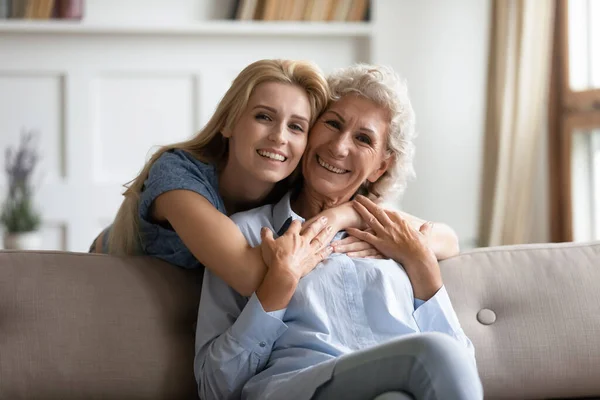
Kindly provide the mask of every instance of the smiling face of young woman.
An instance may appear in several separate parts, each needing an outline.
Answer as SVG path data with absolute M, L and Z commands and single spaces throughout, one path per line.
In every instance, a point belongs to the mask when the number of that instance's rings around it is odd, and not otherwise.
M 253 182 L 259 184 L 273 184 L 282 180 L 289 176 L 296 168 L 306 147 L 311 113 L 311 109 L 308 96 L 304 89 L 295 85 L 277 82 L 267 82 L 258 84 L 250 97 L 247 105 L 233 128 L 221 133 L 229 139 L 229 152 L 226 168 L 230 173 L 244 180 L 244 185 Z
M 362 184 L 367 181 L 374 182 L 387 170 L 391 160 L 387 151 L 387 133 L 390 119 L 386 110 L 366 98 L 357 95 L 349 94 L 332 104 L 320 117 L 312 129 L 301 168 L 305 179 L 304 184 L 313 191 L 338 203 L 349 200 Z

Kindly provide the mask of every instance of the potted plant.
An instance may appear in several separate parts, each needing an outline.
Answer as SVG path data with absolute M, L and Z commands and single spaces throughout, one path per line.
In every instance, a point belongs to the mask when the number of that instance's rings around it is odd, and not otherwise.
M 32 182 L 32 175 L 39 158 L 36 148 L 36 133 L 24 131 L 21 135 L 20 145 L 15 152 L 10 147 L 6 149 L 5 168 L 8 180 L 7 196 L 4 202 L 0 216 L 0 222 L 4 228 L 4 249 L 11 249 L 26 250 L 39 248 L 41 244 L 41 237 L 39 230 L 41 223 L 40 215 L 35 208 L 33 198 L 34 192 Z

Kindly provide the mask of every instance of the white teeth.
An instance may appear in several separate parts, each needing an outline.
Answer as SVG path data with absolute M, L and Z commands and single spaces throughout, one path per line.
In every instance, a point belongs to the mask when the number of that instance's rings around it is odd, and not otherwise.
M 319 164 L 328 170 L 337 174 L 342 174 L 348 171 L 346 170 L 340 169 L 333 166 L 325 162 L 319 157 L 317 155 L 317 159 L 319 163 Z
M 262 156 L 268 158 L 283 162 L 287 159 L 285 157 L 279 154 L 269 152 L 262 150 L 258 150 L 257 153 Z

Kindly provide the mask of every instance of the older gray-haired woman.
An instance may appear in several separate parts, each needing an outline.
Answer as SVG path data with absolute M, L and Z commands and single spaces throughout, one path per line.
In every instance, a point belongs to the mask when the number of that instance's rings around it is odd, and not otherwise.
M 475 362 L 472 344 L 461 328 L 443 284 L 435 254 L 428 244 L 431 227 L 427 222 L 415 230 L 400 214 L 382 209 L 366 197 L 379 198 L 403 188 L 412 171 L 414 115 L 405 86 L 390 69 L 374 66 L 358 65 L 336 72 L 328 81 L 337 99 L 325 111 L 312 129 L 302 163 L 304 186 L 296 193 L 289 193 L 278 203 L 232 216 L 251 245 L 261 247 L 268 271 L 261 285 L 250 298 L 241 297 L 216 276 L 206 271 L 199 312 L 196 345 L 195 373 L 201 399 L 239 398 L 258 399 L 373 399 L 380 395 L 398 399 L 482 399 L 482 389 Z M 312 270 L 309 241 L 314 236 L 301 233 L 300 221 L 311 218 L 324 210 L 354 199 L 353 205 L 371 228 L 370 233 L 349 228 L 348 233 L 376 248 L 385 258 L 352 258 L 329 249 L 328 256 Z M 272 230 L 280 237 L 274 240 Z

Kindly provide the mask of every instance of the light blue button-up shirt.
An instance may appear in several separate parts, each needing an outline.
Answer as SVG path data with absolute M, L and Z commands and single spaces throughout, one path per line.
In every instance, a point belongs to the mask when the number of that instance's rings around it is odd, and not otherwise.
M 200 397 L 204 400 L 221 399 L 309 399 L 317 388 L 331 378 L 336 359 L 343 355 L 416 332 L 440 332 L 450 335 L 464 345 L 474 357 L 473 346 L 462 330 L 445 288 L 441 288 L 432 298 L 425 302 L 414 299 L 411 283 L 402 266 L 392 260 L 350 258 L 342 254 L 332 254 L 305 277 L 301 279 L 287 309 L 266 313 L 255 293 L 249 299 L 241 296 L 207 269 L 205 273 L 199 310 L 196 334 L 196 353 L 194 367 Z M 304 220 L 291 210 L 289 193 L 280 202 L 231 216 L 252 246 L 260 245 L 260 228 L 265 225 L 280 236 L 289 224 L 290 218 Z M 342 237 L 340 232 L 334 240 Z

